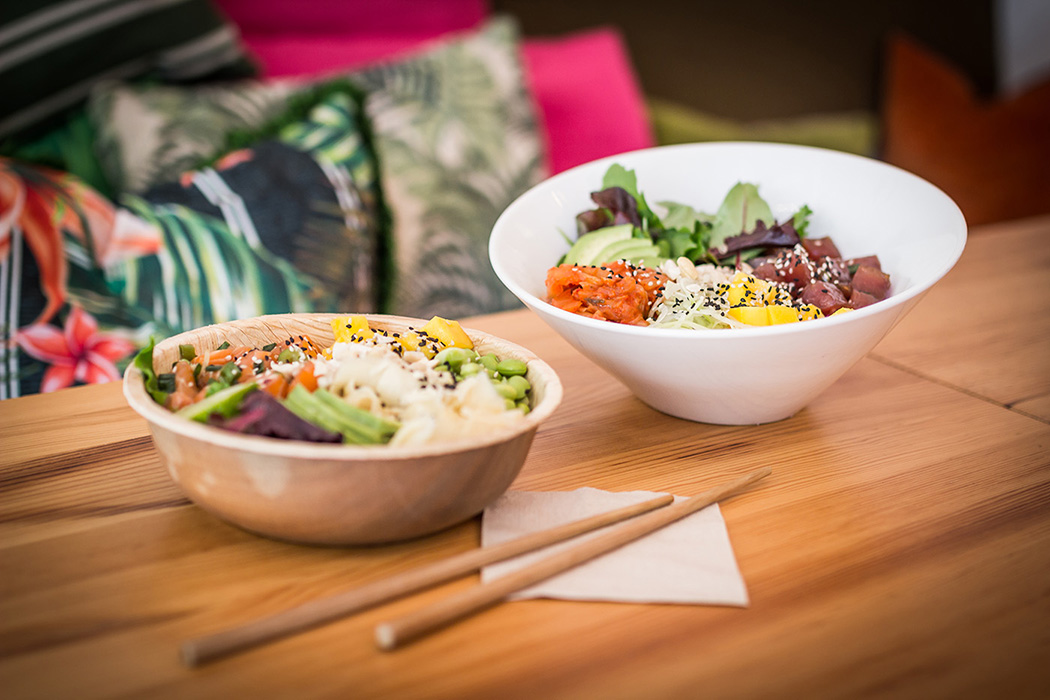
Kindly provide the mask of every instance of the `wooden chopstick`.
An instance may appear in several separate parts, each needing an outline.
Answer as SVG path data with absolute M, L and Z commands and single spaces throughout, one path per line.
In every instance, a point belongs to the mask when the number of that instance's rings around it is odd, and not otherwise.
M 508 595 L 613 550 L 736 493 L 771 473 L 771 468 L 765 467 L 735 480 L 663 509 L 640 516 L 577 545 L 554 554 L 526 568 L 452 596 L 400 618 L 379 624 L 375 630 L 375 642 L 382 650 L 391 650 L 499 602 Z
M 186 665 L 195 666 L 334 619 L 360 611 L 471 573 L 486 565 L 514 557 L 665 506 L 673 502 L 673 495 L 667 494 L 656 498 L 520 537 L 492 547 L 476 549 L 332 596 L 309 602 L 282 612 L 221 632 L 184 642 L 181 647 L 181 658 Z

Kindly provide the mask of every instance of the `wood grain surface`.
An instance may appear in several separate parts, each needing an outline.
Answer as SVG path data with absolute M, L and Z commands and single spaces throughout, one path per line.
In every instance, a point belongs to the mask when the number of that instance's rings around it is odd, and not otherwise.
M 938 286 L 880 346 L 805 410 L 789 420 L 757 427 L 711 426 L 670 418 L 647 407 L 524 310 L 464 322 L 527 347 L 554 366 L 565 386 L 564 403 L 538 433 L 515 489 L 562 490 L 588 486 L 612 490 L 648 489 L 689 496 L 764 465 L 774 469 L 761 488 L 726 502 L 721 509 L 752 601 L 748 609 L 531 600 L 503 604 L 393 653 L 379 652 L 372 643 L 373 626 L 477 585 L 475 576 L 193 670 L 178 663 L 178 643 L 470 549 L 478 545 L 478 520 L 413 542 L 372 548 L 314 548 L 265 540 L 231 527 L 187 503 L 154 457 L 145 424 L 123 406 L 118 384 L 0 402 L 0 695 L 6 698 L 102 697 L 605 698 L 751 697 L 1042 698 L 1050 696 L 1050 421 L 1047 416 L 1046 358 L 1029 347 L 1045 342 L 1046 320 L 999 312 L 984 337 L 967 322 L 970 313 Z M 986 292 L 987 279 L 972 273 L 994 249 L 1019 264 L 1015 274 L 1043 280 L 1050 219 L 992 228 L 975 237 L 943 287 L 977 300 Z M 1036 309 L 1046 309 L 1046 285 L 1034 291 Z M 912 319 L 955 320 L 932 330 Z
M 964 254 L 952 272 L 929 292 L 926 300 L 915 308 L 874 351 L 872 356 L 937 381 L 973 392 L 978 396 L 1050 422 L 1050 216 L 980 228 L 970 237 Z

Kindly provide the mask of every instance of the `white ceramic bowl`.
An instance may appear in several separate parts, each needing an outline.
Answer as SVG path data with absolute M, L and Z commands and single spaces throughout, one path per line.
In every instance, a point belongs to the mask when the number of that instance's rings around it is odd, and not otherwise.
M 312 544 L 372 544 L 402 540 L 435 532 L 475 516 L 510 486 L 522 467 L 538 427 L 558 407 L 562 394 L 560 380 L 550 367 L 524 348 L 487 334 L 465 328 L 480 353 L 489 352 L 526 361 L 531 388 L 531 411 L 513 428 L 453 442 L 411 446 L 321 444 L 237 434 L 177 416 L 155 403 L 145 389 L 141 372 L 131 365 L 124 374 L 123 392 L 130 406 L 148 421 L 161 460 L 185 494 L 198 505 L 221 518 L 250 531 L 280 539 Z M 286 314 L 235 321 L 197 329 L 164 340 L 154 349 L 154 367 L 161 372 L 178 358 L 180 342 L 193 344 L 199 349 L 214 349 L 226 339 L 235 345 L 261 345 L 303 333 L 325 346 L 332 342 L 331 314 Z M 397 331 L 423 326 L 425 320 L 377 315 L 368 317 L 371 327 Z
M 954 266 L 964 248 L 967 230 L 961 211 L 945 193 L 913 174 L 875 160 L 827 150 L 782 144 L 709 143 L 660 147 L 613 156 L 573 168 L 535 186 L 513 202 L 497 220 L 489 242 L 490 259 L 497 276 L 522 301 L 579 351 L 619 379 L 642 401 L 667 414 L 696 421 L 720 424 L 758 424 L 791 417 L 839 378 L 862 357 Z M 808 234 L 814 237 L 831 236 L 845 258 L 876 254 L 891 277 L 891 295 L 887 300 L 837 317 L 787 325 L 704 332 L 636 327 L 582 317 L 556 308 L 545 301 L 545 275 L 569 246 L 561 232 L 575 236 L 575 214 L 594 207 L 589 194 L 600 189 L 604 172 L 614 162 L 636 171 L 639 189 L 649 202 L 675 201 L 714 213 L 730 187 L 739 181 L 753 182 L 781 221 L 805 203 L 813 210 Z

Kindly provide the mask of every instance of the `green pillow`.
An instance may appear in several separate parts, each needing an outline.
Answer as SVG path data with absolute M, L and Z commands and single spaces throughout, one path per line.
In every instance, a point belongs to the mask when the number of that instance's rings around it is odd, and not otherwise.
M 409 316 L 456 318 L 515 307 L 519 303 L 493 273 L 487 256 L 488 237 L 498 216 L 517 196 L 546 176 L 542 142 L 519 60 L 520 44 L 516 25 L 506 18 L 496 18 L 476 32 L 413 57 L 380 65 L 351 76 L 367 91 L 366 110 L 372 124 L 384 195 L 392 220 L 392 288 L 386 311 Z
M 374 189 L 358 179 L 387 221 L 379 243 L 382 271 L 377 280 L 380 310 L 405 315 L 458 317 L 516 307 L 518 302 L 493 274 L 487 256 L 488 236 L 497 217 L 515 198 L 546 175 L 541 134 L 524 81 L 518 29 L 512 20 L 497 17 L 479 29 L 420 53 L 342 76 L 363 91 L 365 118 L 361 120 L 362 140 L 373 144 L 379 170 Z M 181 87 L 108 84 L 97 88 L 88 110 L 99 137 L 98 151 L 108 180 L 123 190 L 140 193 L 214 158 L 230 149 L 272 135 L 304 99 L 326 87 L 248 81 L 222 86 Z M 346 306 L 345 311 L 366 311 L 370 308 Z
M 97 135 L 95 149 L 106 178 L 115 191 L 141 193 L 156 185 L 176 179 L 182 174 L 225 152 L 231 133 L 255 130 L 270 122 L 283 118 L 296 91 L 293 84 L 282 82 L 239 81 L 232 83 L 186 86 L 146 84 L 100 83 L 93 91 L 88 102 L 88 114 Z
M 360 127 L 358 92 L 324 89 L 322 98 L 301 119 L 274 125 L 271 137 L 254 140 L 249 148 L 231 151 L 212 164 L 141 193 L 124 195 L 123 205 L 164 232 L 165 245 L 157 255 L 137 257 L 106 269 L 108 283 L 132 307 L 149 311 L 165 329 L 191 328 L 215 322 L 278 312 L 376 311 L 379 305 L 382 246 L 374 159 Z
M 660 145 L 717 141 L 751 141 L 788 143 L 820 147 L 867 156 L 875 155 L 878 147 L 878 117 L 866 112 L 850 112 L 809 115 L 791 118 L 745 122 L 718 117 L 667 101 L 650 99 L 648 105 L 657 141 Z

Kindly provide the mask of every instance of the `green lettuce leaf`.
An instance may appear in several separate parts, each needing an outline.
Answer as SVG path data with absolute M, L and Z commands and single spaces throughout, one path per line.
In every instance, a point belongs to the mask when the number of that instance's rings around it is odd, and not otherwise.
M 803 205 L 792 217 L 792 225 L 800 238 L 806 238 L 809 222 L 809 218 L 813 211 L 807 205 Z
M 657 230 L 665 226 L 648 205 L 644 197 L 638 190 L 636 174 L 633 170 L 628 170 L 618 163 L 615 163 L 609 167 L 603 178 L 602 188 L 621 187 L 634 197 L 637 204 L 638 212 L 649 231 Z
M 775 221 L 769 205 L 759 196 L 757 186 L 749 183 L 737 183 L 728 192 L 714 218 L 708 244 L 712 248 L 721 247 L 728 237 L 752 231 L 757 221 L 761 220 L 771 226 Z
M 133 361 L 133 365 L 143 374 L 146 388 L 154 400 L 162 405 L 169 394 L 159 388 L 157 375 L 153 368 L 153 352 L 155 345 L 155 340 L 151 335 L 148 345 L 143 348 L 138 352 Z
M 685 229 L 692 232 L 698 223 L 706 225 L 711 223 L 715 219 L 713 215 L 699 211 L 688 205 L 667 201 L 662 201 L 657 203 L 668 211 L 662 218 L 664 227 L 670 229 Z

